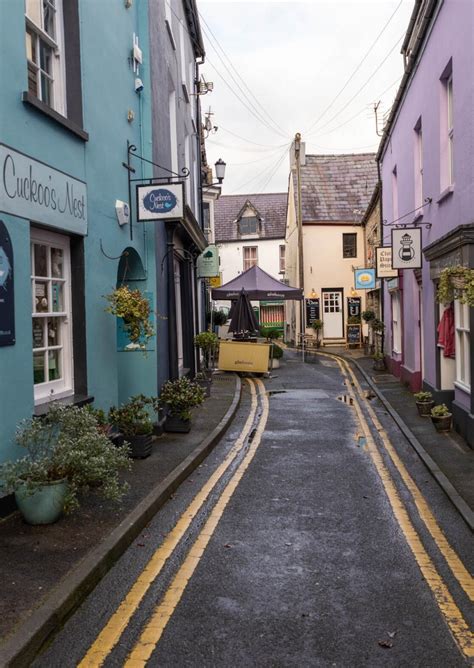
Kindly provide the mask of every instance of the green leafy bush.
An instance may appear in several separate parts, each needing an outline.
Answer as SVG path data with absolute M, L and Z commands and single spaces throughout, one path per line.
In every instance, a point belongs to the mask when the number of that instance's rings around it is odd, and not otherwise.
M 434 417 L 446 417 L 451 415 L 451 413 L 447 406 L 444 403 L 439 405 L 435 406 L 431 409 L 431 416 Z
M 374 332 L 383 332 L 385 328 L 385 324 L 380 319 L 376 318 L 374 318 L 369 322 L 369 326 L 371 327 Z
M 360 324 L 361 322 L 361 317 L 359 316 L 349 316 L 347 320 L 347 324 Z
M 368 323 L 376 318 L 376 313 L 372 310 L 366 310 L 361 313 L 361 315 L 362 319 L 367 323 Z
M 99 430 L 97 421 L 93 414 L 86 408 L 71 407 L 53 403 L 44 417 L 24 420 L 19 426 L 16 435 L 16 442 L 29 453 L 24 457 L 13 462 L 8 462 L 0 466 L 0 478 L 2 482 L 1 490 L 10 493 L 24 486 L 31 494 L 43 485 L 65 479 L 68 483 L 68 490 L 64 509 L 69 512 L 79 506 L 78 493 L 91 487 L 107 499 L 119 500 L 128 488 L 128 484 L 119 482 L 119 473 L 120 469 L 129 469 L 128 445 L 118 446 L 113 445 L 104 433 Z
M 158 401 L 147 397 L 143 395 L 138 395 L 133 397 L 126 403 L 118 407 L 111 407 L 109 413 L 109 420 L 126 438 L 130 438 L 140 435 L 146 435 L 152 433 L 153 429 L 153 424 L 149 414 L 148 407 L 152 405 L 154 409 Z
M 272 357 L 277 360 L 282 358 L 284 353 L 283 349 L 275 343 L 272 343 Z
M 437 302 L 444 304 L 448 304 L 457 299 L 460 303 L 467 304 L 472 308 L 474 305 L 474 269 L 457 265 L 451 267 L 447 267 L 441 271 L 437 293 Z
M 146 343 L 155 333 L 150 321 L 151 310 L 149 301 L 139 289 L 131 290 L 128 286 L 123 285 L 104 297 L 110 303 L 105 311 L 123 319 L 124 328 L 131 342 L 141 347 L 145 347 Z
M 171 415 L 180 417 L 184 420 L 189 420 L 191 416 L 190 409 L 203 403 L 205 399 L 205 392 L 198 384 L 191 382 L 188 378 L 184 377 L 179 379 L 167 381 L 162 387 L 159 398 L 160 405 L 167 407 Z
M 431 392 L 427 391 L 421 391 L 414 394 L 415 401 L 422 403 L 430 402 L 433 400 L 433 396 Z

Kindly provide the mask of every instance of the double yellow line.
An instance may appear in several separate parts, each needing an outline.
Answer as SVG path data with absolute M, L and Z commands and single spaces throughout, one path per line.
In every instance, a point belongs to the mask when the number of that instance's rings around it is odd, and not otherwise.
M 341 358 L 325 353 L 318 353 L 336 360 L 345 379 L 359 422 L 367 443 L 367 448 L 383 484 L 394 514 L 412 551 L 422 573 L 432 592 L 450 630 L 464 655 L 470 659 L 474 658 L 474 636 L 426 550 L 417 532 L 399 495 L 392 477 L 372 436 L 370 428 L 361 408 L 361 400 L 365 401 L 362 388 L 349 363 Z M 370 418 L 392 462 L 398 471 L 413 499 L 419 514 L 451 571 L 470 601 L 474 601 L 474 580 L 446 538 L 431 511 L 427 502 L 395 450 L 371 405 L 365 402 Z
M 260 442 L 268 418 L 269 406 L 264 385 L 260 380 L 247 379 L 251 394 L 251 404 L 249 414 L 240 435 L 226 457 L 186 509 L 174 527 L 153 555 L 125 597 L 100 633 L 79 664 L 79 668 L 89 668 L 101 666 L 116 645 L 149 589 L 164 567 L 167 560 L 172 554 L 213 490 L 244 447 L 255 421 L 258 405 L 256 388 L 258 388 L 262 409 L 253 439 L 248 451 L 234 474 L 221 494 L 209 517 L 161 601 L 156 608 L 126 662 L 126 666 L 144 666 L 153 652 L 185 589 L 197 566 L 226 506 L 255 454 Z

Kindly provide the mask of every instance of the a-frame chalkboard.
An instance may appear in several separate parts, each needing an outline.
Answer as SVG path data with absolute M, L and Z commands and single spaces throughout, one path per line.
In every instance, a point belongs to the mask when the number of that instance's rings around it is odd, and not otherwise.
M 15 345 L 15 323 L 14 300 L 14 271 L 13 250 L 9 233 L 3 221 L 0 221 L 0 346 Z

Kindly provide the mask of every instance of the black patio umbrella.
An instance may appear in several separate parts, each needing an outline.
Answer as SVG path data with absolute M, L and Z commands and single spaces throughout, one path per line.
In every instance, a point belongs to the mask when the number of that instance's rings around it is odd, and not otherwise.
M 258 331 L 258 324 L 256 316 L 249 299 L 246 290 L 242 289 L 235 303 L 232 307 L 231 320 L 229 327 L 229 331 L 236 333 L 253 332 Z

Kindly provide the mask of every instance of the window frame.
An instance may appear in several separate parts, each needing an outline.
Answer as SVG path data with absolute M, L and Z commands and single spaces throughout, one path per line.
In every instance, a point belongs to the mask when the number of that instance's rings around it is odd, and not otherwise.
M 414 202 L 415 208 L 420 208 L 423 204 L 423 136 L 422 121 L 421 116 L 414 128 L 414 170 L 415 174 L 414 183 L 415 200 Z
M 470 365 L 470 307 L 466 304 L 462 304 L 457 298 L 454 302 L 455 336 L 455 360 L 456 368 L 455 385 L 470 394 L 471 388 Z
M 280 274 L 284 274 L 286 270 L 286 245 L 284 244 L 280 244 L 279 247 L 279 272 Z
M 242 250 L 243 264 L 243 271 L 247 271 L 249 269 L 253 266 L 258 266 L 258 246 L 244 246 Z M 255 251 L 255 260 L 252 258 L 246 258 L 246 251 Z M 248 264 L 248 266 L 245 265 Z
M 453 118 L 454 114 L 453 101 L 453 81 L 452 72 L 445 81 L 446 93 L 446 104 L 447 136 L 447 174 L 448 180 L 447 185 L 450 186 L 454 184 L 454 122 Z
M 74 378 L 72 334 L 73 330 L 72 319 L 71 262 L 70 239 L 66 236 L 32 227 L 30 235 L 30 270 L 32 310 L 32 328 L 34 318 L 39 319 L 58 320 L 60 327 L 60 343 L 55 346 L 49 345 L 46 337 L 42 346 L 34 347 L 34 341 L 32 336 L 32 364 L 34 352 L 42 352 L 46 355 L 49 350 L 61 350 L 62 377 L 54 381 L 47 380 L 42 383 L 33 383 L 34 401 L 35 405 L 40 405 L 53 399 L 59 399 L 74 395 Z M 47 276 L 35 276 L 35 260 L 34 249 L 35 245 L 61 249 L 63 254 L 63 277 L 54 277 L 50 270 Z M 36 283 L 46 282 L 48 286 L 48 298 L 51 302 L 49 287 L 54 281 L 63 284 L 63 311 L 36 312 L 34 303 L 35 289 Z
M 67 115 L 65 51 L 63 9 L 63 0 L 37 0 L 40 15 L 41 25 L 37 24 L 27 13 L 27 8 L 25 2 L 25 38 L 28 43 L 28 34 L 33 35 L 36 43 L 31 45 L 35 53 L 35 60 L 30 60 L 26 43 L 26 54 L 28 78 L 28 91 L 41 102 L 64 117 Z M 46 3 L 54 13 L 54 38 L 44 29 L 44 7 Z M 43 69 L 41 61 L 41 42 L 50 50 L 51 58 L 51 72 Z M 51 81 L 51 100 L 45 99 L 42 84 L 43 75 Z M 36 92 L 32 91 L 30 87 L 30 74 L 36 70 Z
M 391 304 L 392 326 L 392 352 L 401 355 L 402 353 L 402 324 L 401 319 L 402 315 L 401 306 L 401 297 L 400 292 L 396 291 L 391 293 Z
M 243 216 L 238 220 L 239 232 L 240 236 L 253 237 L 257 236 L 259 232 L 259 221 L 257 216 L 254 215 L 250 216 Z M 255 231 L 242 231 L 242 223 L 248 223 L 248 221 L 255 221 Z
M 342 259 L 352 259 L 357 258 L 357 233 L 342 233 Z M 354 241 L 352 249 L 350 248 L 348 252 L 346 252 L 346 242 L 350 239 Z M 353 254 L 347 254 L 351 252 Z

